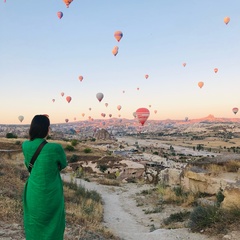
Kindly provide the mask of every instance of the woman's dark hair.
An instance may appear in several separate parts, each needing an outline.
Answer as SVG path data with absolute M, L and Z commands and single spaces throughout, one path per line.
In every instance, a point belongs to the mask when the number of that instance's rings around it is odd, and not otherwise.
M 50 122 L 49 118 L 47 116 L 43 115 L 35 115 L 33 119 L 32 120 L 29 131 L 29 136 L 30 140 L 34 140 L 36 138 L 45 138 L 47 135 L 49 130 Z

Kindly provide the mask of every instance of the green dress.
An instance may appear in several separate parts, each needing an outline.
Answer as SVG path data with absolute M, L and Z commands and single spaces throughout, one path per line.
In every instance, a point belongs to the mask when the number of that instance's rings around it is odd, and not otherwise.
M 57 143 L 48 143 L 43 148 L 35 162 L 30 175 L 25 185 L 23 198 L 24 204 L 24 225 L 26 240 L 61 240 L 64 238 L 65 222 L 65 210 L 62 179 L 59 172 L 67 166 L 66 155 L 61 145 Z M 31 141 L 28 140 L 22 143 L 22 148 L 25 160 L 26 167 L 28 167 L 30 161 L 37 148 L 44 139 L 38 138 Z

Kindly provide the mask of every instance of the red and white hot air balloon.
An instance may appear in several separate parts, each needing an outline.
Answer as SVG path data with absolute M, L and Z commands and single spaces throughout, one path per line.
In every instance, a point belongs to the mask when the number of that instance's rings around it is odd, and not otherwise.
M 66 99 L 68 103 L 70 103 L 72 99 L 71 96 L 67 96 Z
M 236 107 L 235 106 L 232 110 L 235 115 L 238 111 L 238 108 Z
M 142 126 L 144 125 L 150 114 L 150 111 L 146 108 L 140 108 L 136 110 L 136 116 L 139 122 L 139 124 L 140 122 Z

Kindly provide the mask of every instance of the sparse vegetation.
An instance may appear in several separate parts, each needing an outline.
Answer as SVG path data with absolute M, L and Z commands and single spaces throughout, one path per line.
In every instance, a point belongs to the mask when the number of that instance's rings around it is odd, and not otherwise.
M 65 148 L 65 150 L 70 151 L 74 151 L 75 150 L 73 146 L 71 145 L 67 145 Z
M 17 138 L 17 135 L 13 133 L 7 133 L 6 136 L 6 138 Z
M 90 148 L 86 148 L 82 151 L 85 153 L 91 153 L 92 151 L 92 149 Z

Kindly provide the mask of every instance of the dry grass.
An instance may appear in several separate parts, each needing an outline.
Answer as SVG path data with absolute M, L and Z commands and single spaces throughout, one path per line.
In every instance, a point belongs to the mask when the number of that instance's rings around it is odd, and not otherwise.
M 83 190 L 80 191 L 79 188 L 69 188 L 68 186 L 64 186 L 64 190 L 66 210 L 66 221 L 68 226 L 76 226 L 76 237 L 83 239 L 81 236 L 91 235 L 88 239 L 93 239 L 92 236 L 97 236 L 101 239 L 116 239 L 110 231 L 104 227 L 102 223 L 103 217 L 103 205 L 101 201 L 101 197 L 96 192 Z M 17 223 L 23 226 L 23 219 L 22 196 L 25 182 L 28 176 L 28 173 L 23 163 L 23 157 L 19 152 L 8 154 L 1 152 L 0 155 L 1 162 L 0 169 L 0 218 L 3 222 L 12 224 L 13 223 Z M 87 193 L 83 196 L 81 195 L 83 191 Z M 0 146 L 0 149 L 5 149 Z

